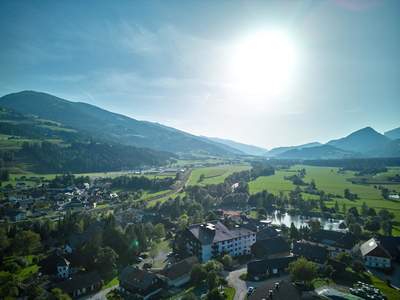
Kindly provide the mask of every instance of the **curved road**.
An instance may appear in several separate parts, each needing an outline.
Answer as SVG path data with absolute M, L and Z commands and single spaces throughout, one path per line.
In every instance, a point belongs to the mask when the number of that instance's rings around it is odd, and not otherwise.
M 239 278 L 242 274 L 246 273 L 248 267 L 244 266 L 242 268 L 233 271 L 228 273 L 228 272 L 225 273 L 227 282 L 229 286 L 235 288 L 235 293 L 234 300 L 242 300 L 246 298 L 248 286 L 249 287 L 251 286 L 256 288 L 265 284 L 269 281 L 271 281 L 275 282 L 278 280 L 284 280 L 288 278 L 288 275 L 282 276 L 278 278 L 279 277 L 274 277 L 266 280 L 257 282 L 249 281 L 244 281 Z

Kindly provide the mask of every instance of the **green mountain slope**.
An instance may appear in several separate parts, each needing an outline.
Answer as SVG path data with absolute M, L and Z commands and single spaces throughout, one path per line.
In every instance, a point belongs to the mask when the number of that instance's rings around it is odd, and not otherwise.
M 9 108 L 21 113 L 34 115 L 46 119 L 58 122 L 72 128 L 91 135 L 99 139 L 126 145 L 130 145 L 177 153 L 201 153 L 215 155 L 230 155 L 235 154 L 215 143 L 205 141 L 201 138 L 173 128 L 154 123 L 144 121 L 140 121 L 118 114 L 107 111 L 95 106 L 84 103 L 68 101 L 48 94 L 31 91 L 25 91 L 7 95 L 0 98 L 0 106 Z
M 174 155 L 170 153 L 101 141 L 62 124 L 47 120 L 18 113 L 7 108 L 0 108 L 0 160 L 3 166 L 10 168 L 23 165 L 26 170 L 45 173 L 52 172 L 85 172 L 108 171 L 137 168 L 138 167 L 165 164 Z

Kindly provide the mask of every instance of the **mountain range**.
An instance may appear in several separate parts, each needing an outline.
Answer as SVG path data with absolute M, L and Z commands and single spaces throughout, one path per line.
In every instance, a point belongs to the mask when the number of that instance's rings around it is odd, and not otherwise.
M 73 140 L 89 140 L 106 145 L 111 143 L 114 147 L 130 147 L 129 151 L 140 151 L 142 155 L 149 154 L 147 162 L 160 161 L 154 157 L 162 157 L 161 161 L 165 161 L 167 152 L 172 157 L 183 154 L 220 156 L 231 157 L 248 155 L 282 159 L 327 159 L 361 157 L 400 157 L 400 128 L 393 129 L 382 134 L 369 127 L 358 130 L 345 137 L 329 141 L 325 144 L 314 142 L 296 146 L 279 147 L 269 150 L 259 147 L 221 138 L 197 136 L 174 128 L 151 122 L 137 120 L 120 114 L 114 113 L 86 103 L 69 101 L 49 94 L 32 91 L 25 91 L 6 95 L 0 98 L 0 107 L 25 117 L 31 121 L 49 122 L 53 124 L 46 129 L 53 128 L 56 123 L 58 132 L 70 132 L 74 132 Z M 11 123 L 6 120 L 2 120 L 0 130 L 0 134 L 7 134 L 1 130 L 6 127 L 10 130 Z M 33 131 L 38 133 L 45 128 L 43 124 L 35 124 Z M 24 127 L 19 123 L 19 129 Z
M 174 153 L 195 153 L 213 155 L 229 155 L 242 154 L 241 152 L 228 146 L 224 145 L 169 127 L 156 123 L 141 121 L 119 114 L 113 113 L 92 105 L 80 102 L 73 102 L 53 96 L 49 94 L 31 91 L 24 91 L 17 93 L 10 94 L 0 98 L 0 106 L 10 109 L 23 114 L 36 116 L 43 119 L 54 121 L 79 131 L 95 137 L 100 140 L 126 145 L 148 148 L 161 151 L 166 151 Z

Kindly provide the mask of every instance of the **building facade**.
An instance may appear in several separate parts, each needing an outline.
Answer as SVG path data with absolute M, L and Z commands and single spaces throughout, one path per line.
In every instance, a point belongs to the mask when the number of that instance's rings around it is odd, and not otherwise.
M 184 245 L 186 251 L 190 254 L 198 257 L 200 261 L 205 262 L 220 255 L 228 254 L 234 257 L 243 255 L 247 255 L 251 253 L 251 247 L 256 241 L 256 234 L 251 230 L 239 227 L 236 227 L 232 229 L 228 229 L 222 222 L 216 221 L 203 224 L 197 224 L 189 226 L 180 237 Z

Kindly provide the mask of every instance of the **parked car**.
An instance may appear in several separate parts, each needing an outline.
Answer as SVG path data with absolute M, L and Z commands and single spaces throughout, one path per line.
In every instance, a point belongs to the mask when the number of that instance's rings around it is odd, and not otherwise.
M 255 290 L 255 288 L 251 286 L 250 286 L 247 291 L 247 295 L 250 296 L 252 293 L 253 295 L 253 293 Z

